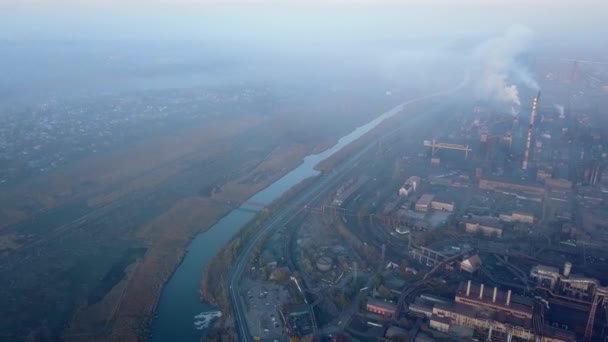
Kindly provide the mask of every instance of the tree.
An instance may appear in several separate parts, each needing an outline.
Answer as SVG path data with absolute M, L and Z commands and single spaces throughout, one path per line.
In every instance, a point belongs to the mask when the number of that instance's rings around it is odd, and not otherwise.
M 272 273 L 271 272 L 270 279 L 275 281 L 278 282 L 284 282 L 287 277 L 287 273 L 284 268 L 277 268 Z
M 349 303 L 349 299 L 346 293 L 343 291 L 340 296 L 339 299 L 339 304 L 341 308 L 345 308 L 348 304 Z

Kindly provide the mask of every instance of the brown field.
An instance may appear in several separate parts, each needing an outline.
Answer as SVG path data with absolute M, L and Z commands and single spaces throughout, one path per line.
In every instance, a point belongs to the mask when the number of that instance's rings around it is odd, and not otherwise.
M 148 246 L 148 251 L 143 259 L 129 268 L 127 275 L 102 301 L 87 307 L 83 307 L 78 310 L 64 334 L 65 340 L 79 340 L 86 341 L 111 339 L 115 340 L 134 341 L 147 331 L 147 326 L 154 312 L 155 306 L 161 294 L 162 286 L 168 279 L 183 256 L 185 246 L 202 227 L 209 227 L 214 220 L 230 209 L 200 198 L 186 198 L 181 200 L 164 213 L 138 231 L 137 235 Z
M 0 191 L 0 262 L 3 266 L 4 277 L 0 277 L 0 306 L 5 319 L 0 324 L 0 340 L 47 337 L 79 341 L 131 341 L 146 338 L 151 320 L 163 286 L 179 263 L 189 242 L 198 233 L 208 228 L 224 214 L 298 165 L 306 154 L 316 153 L 333 144 L 337 137 L 349 129 L 347 125 L 332 126 L 323 121 L 325 113 L 338 111 L 346 117 L 352 109 L 338 103 L 328 106 L 317 104 L 310 116 L 285 108 L 285 117 L 299 116 L 290 120 L 278 119 L 262 114 L 250 114 L 219 119 L 144 140 L 108 153 L 90 156 Z M 342 104 L 351 100 L 342 98 Z
M 91 306 L 82 306 L 74 316 L 63 336 L 68 340 L 133 340 L 145 336 L 157 302 L 160 298 L 162 287 L 179 263 L 190 240 L 199 232 L 208 228 L 235 205 L 266 186 L 299 163 L 303 156 L 309 153 L 310 149 L 303 145 L 277 147 L 260 162 L 252 171 L 222 185 L 222 190 L 212 201 L 199 197 L 186 198 L 179 201 L 167 211 L 137 231 L 136 235 L 137 239 L 144 242 L 148 251 L 142 260 L 130 268 L 126 276 L 102 301 Z M 247 181 L 259 174 L 265 175 L 262 181 L 253 182 Z M 218 204 L 229 200 L 233 202 L 232 206 Z
M 40 212 L 60 206 L 67 202 L 86 197 L 90 206 L 97 206 L 120 199 L 126 194 L 146 188 L 152 187 L 178 172 L 185 166 L 188 159 L 205 160 L 210 156 L 227 150 L 219 142 L 236 136 L 263 123 L 264 119 L 257 116 L 242 118 L 202 124 L 178 135 L 169 135 L 146 141 L 114 153 L 102 156 L 92 156 L 49 174 L 9 189 L 0 191 L 0 203 L 4 203 L 0 211 L 0 229 L 5 228 Z

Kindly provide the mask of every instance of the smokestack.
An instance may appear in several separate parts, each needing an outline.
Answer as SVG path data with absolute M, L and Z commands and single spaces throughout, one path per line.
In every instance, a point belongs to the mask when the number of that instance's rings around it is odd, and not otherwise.
M 508 306 L 510 305 L 511 295 L 511 290 L 509 289 L 507 293 L 506 305 Z
M 466 292 L 467 298 L 470 294 L 471 284 L 471 280 L 469 280 L 468 279 Z
M 565 278 L 568 278 L 571 272 L 572 267 L 572 263 L 568 262 L 566 262 L 565 261 L 564 266 L 563 274 Z
M 480 287 L 479 298 L 479 299 L 483 299 L 484 286 L 483 282 Z
M 532 111 L 530 119 L 530 122 L 527 135 L 525 151 L 524 152 L 524 159 L 522 165 L 522 170 L 527 170 L 529 158 L 531 142 L 533 133 L 535 120 L 537 112 L 539 97 L 540 99 L 540 90 L 537 95 L 533 101 Z
M 495 303 L 496 301 L 497 293 L 497 289 L 498 291 L 497 287 L 494 287 L 493 296 L 492 302 Z

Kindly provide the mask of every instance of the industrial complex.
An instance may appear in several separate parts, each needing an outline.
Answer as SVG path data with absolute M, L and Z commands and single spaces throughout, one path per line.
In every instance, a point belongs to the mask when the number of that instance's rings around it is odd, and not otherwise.
M 443 110 L 431 115 L 445 119 L 440 126 L 412 130 L 405 115 L 394 120 L 397 130 L 374 141 L 362 160 L 341 174 L 339 184 L 308 205 L 257 246 L 239 290 L 251 313 L 262 308 L 276 313 L 264 324 L 256 314 L 246 315 L 250 340 L 275 341 L 530 341 L 539 342 L 608 341 L 608 181 L 607 101 L 597 104 L 598 98 L 608 98 L 607 88 L 585 81 L 585 77 L 555 79 L 546 75 L 542 96 L 539 90 L 523 96 L 522 110 L 516 114 L 493 107 L 481 98 L 449 105 L 454 114 L 446 117 Z M 288 298 L 265 293 L 263 302 L 248 297 L 248 291 L 262 287 L 288 291 Z M 599 72 L 578 62 L 576 75 L 589 75 Z

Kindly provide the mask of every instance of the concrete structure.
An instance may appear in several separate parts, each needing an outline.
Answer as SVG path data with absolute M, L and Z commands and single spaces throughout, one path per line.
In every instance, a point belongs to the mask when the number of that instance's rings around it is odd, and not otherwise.
M 326 256 L 322 256 L 317 259 L 316 264 L 318 270 L 322 272 L 326 272 L 332 269 L 333 263 L 332 259 L 330 257 Z
M 533 309 L 533 302 L 526 298 L 512 295 L 511 290 L 505 292 L 497 289 L 497 288 L 485 290 L 484 284 L 475 284 L 468 280 L 465 286 L 461 286 L 455 297 L 455 302 L 503 313 L 509 316 L 524 319 L 532 319 Z
M 547 187 L 563 190 L 571 190 L 573 185 L 571 181 L 565 179 L 545 178 L 544 181 L 545 185 L 549 186 Z
M 554 289 L 560 276 L 558 268 L 554 267 L 547 266 L 541 265 L 537 265 L 532 268 L 530 272 L 530 277 L 542 286 L 550 289 Z
M 373 313 L 386 317 L 392 317 L 396 310 L 396 305 L 392 303 L 382 301 L 374 299 L 368 299 L 366 306 L 366 310 Z
M 404 184 L 399 190 L 399 196 L 402 197 L 408 197 L 411 192 L 413 192 L 411 185 L 407 184 Z
M 502 228 L 502 224 L 496 219 L 488 217 L 471 217 L 462 221 L 465 223 L 465 229 L 467 233 L 475 233 L 479 232 L 487 236 L 501 238 L 503 230 Z
M 542 198 L 545 193 L 544 187 L 538 186 L 533 184 L 529 184 L 515 183 L 508 181 L 497 180 L 481 179 L 478 185 L 480 189 L 485 190 L 489 190 L 504 193 L 504 194 L 519 195 L 523 197 L 531 197 L 531 199 L 535 199 Z
M 416 211 L 423 212 L 428 212 L 430 208 L 434 195 L 430 194 L 423 194 L 420 199 L 416 202 L 415 209 Z
M 561 296 L 564 299 L 568 298 L 580 302 L 586 302 L 591 305 L 584 337 L 586 341 L 590 341 L 593 335 L 593 330 L 597 307 L 608 300 L 608 286 L 602 286 L 597 279 L 586 277 L 581 275 L 571 274 L 572 265 L 569 261 L 564 264 L 564 274 L 560 275 L 559 270 L 555 267 L 540 265 L 533 267 L 530 273 L 530 278 L 536 281 L 539 286 L 549 289 L 553 295 Z
M 441 316 L 437 314 L 432 314 L 429 323 L 430 328 L 443 332 L 447 333 L 449 330 L 451 324 L 451 320 L 450 317 L 445 316 Z
M 463 327 L 474 330 L 486 336 L 488 340 L 495 340 L 512 341 L 513 339 L 527 341 L 554 342 L 575 342 L 575 333 L 539 325 L 539 320 L 534 319 L 533 302 L 527 298 L 511 295 L 511 289 L 506 292 L 494 288 L 490 291 L 484 291 L 484 284 L 473 284 L 469 281 L 466 285 L 462 283 L 453 303 L 438 303 L 434 305 L 429 324 L 431 328 L 447 333 L 457 331 L 456 327 Z
M 568 278 L 570 275 L 572 268 L 572 263 L 568 262 L 565 262 L 564 264 L 564 268 L 563 273 L 564 277 Z
M 407 197 L 412 193 L 416 192 L 417 188 L 420 183 L 420 177 L 416 176 L 410 176 L 406 181 L 403 186 L 399 189 L 399 196 L 402 197 Z
M 413 303 L 408 306 L 408 311 L 411 313 L 417 314 L 427 317 L 425 318 L 430 318 L 432 315 L 432 306 L 428 306 L 415 303 Z
M 431 203 L 431 208 L 435 210 L 453 212 L 455 208 L 454 202 L 441 200 L 439 199 L 434 199 Z
M 476 272 L 482 265 L 482 262 L 479 256 L 480 255 L 474 255 L 464 260 L 460 263 L 460 269 L 467 272 L 472 273 Z
M 513 212 L 511 215 L 511 220 L 514 222 L 518 222 L 532 224 L 534 223 L 534 215 L 530 213 L 517 211 L 518 212 Z
M 542 181 L 543 181 L 546 179 L 551 177 L 551 170 L 542 169 L 538 169 L 540 170 L 537 170 L 537 174 L 536 176 L 537 180 Z
M 535 98 L 534 97 L 533 103 L 528 130 L 525 149 L 524 152 L 524 159 L 522 165 L 522 169 L 525 170 L 528 168 L 529 157 L 530 153 L 530 149 L 533 136 L 534 128 L 535 121 L 538 108 L 538 103 L 540 96 L 540 90 Z
M 560 275 L 559 268 L 542 265 L 538 265 L 533 267 L 530 272 L 530 278 L 542 287 L 547 288 L 560 295 L 580 300 L 590 301 L 594 296 L 596 291 L 602 291 L 604 290 L 608 292 L 608 288 L 602 287 L 600 283 L 597 279 L 591 278 L 576 274 L 571 274 L 572 265 L 569 261 L 564 264 L 563 274 Z
M 431 147 L 432 152 L 432 156 L 435 156 L 435 154 L 438 150 L 442 149 L 446 149 L 462 151 L 465 153 L 465 159 L 469 158 L 468 157 L 468 153 L 472 151 L 472 149 L 470 149 L 468 145 L 454 144 L 437 142 L 434 138 L 432 141 L 427 140 L 423 141 L 423 145 L 429 147 Z

